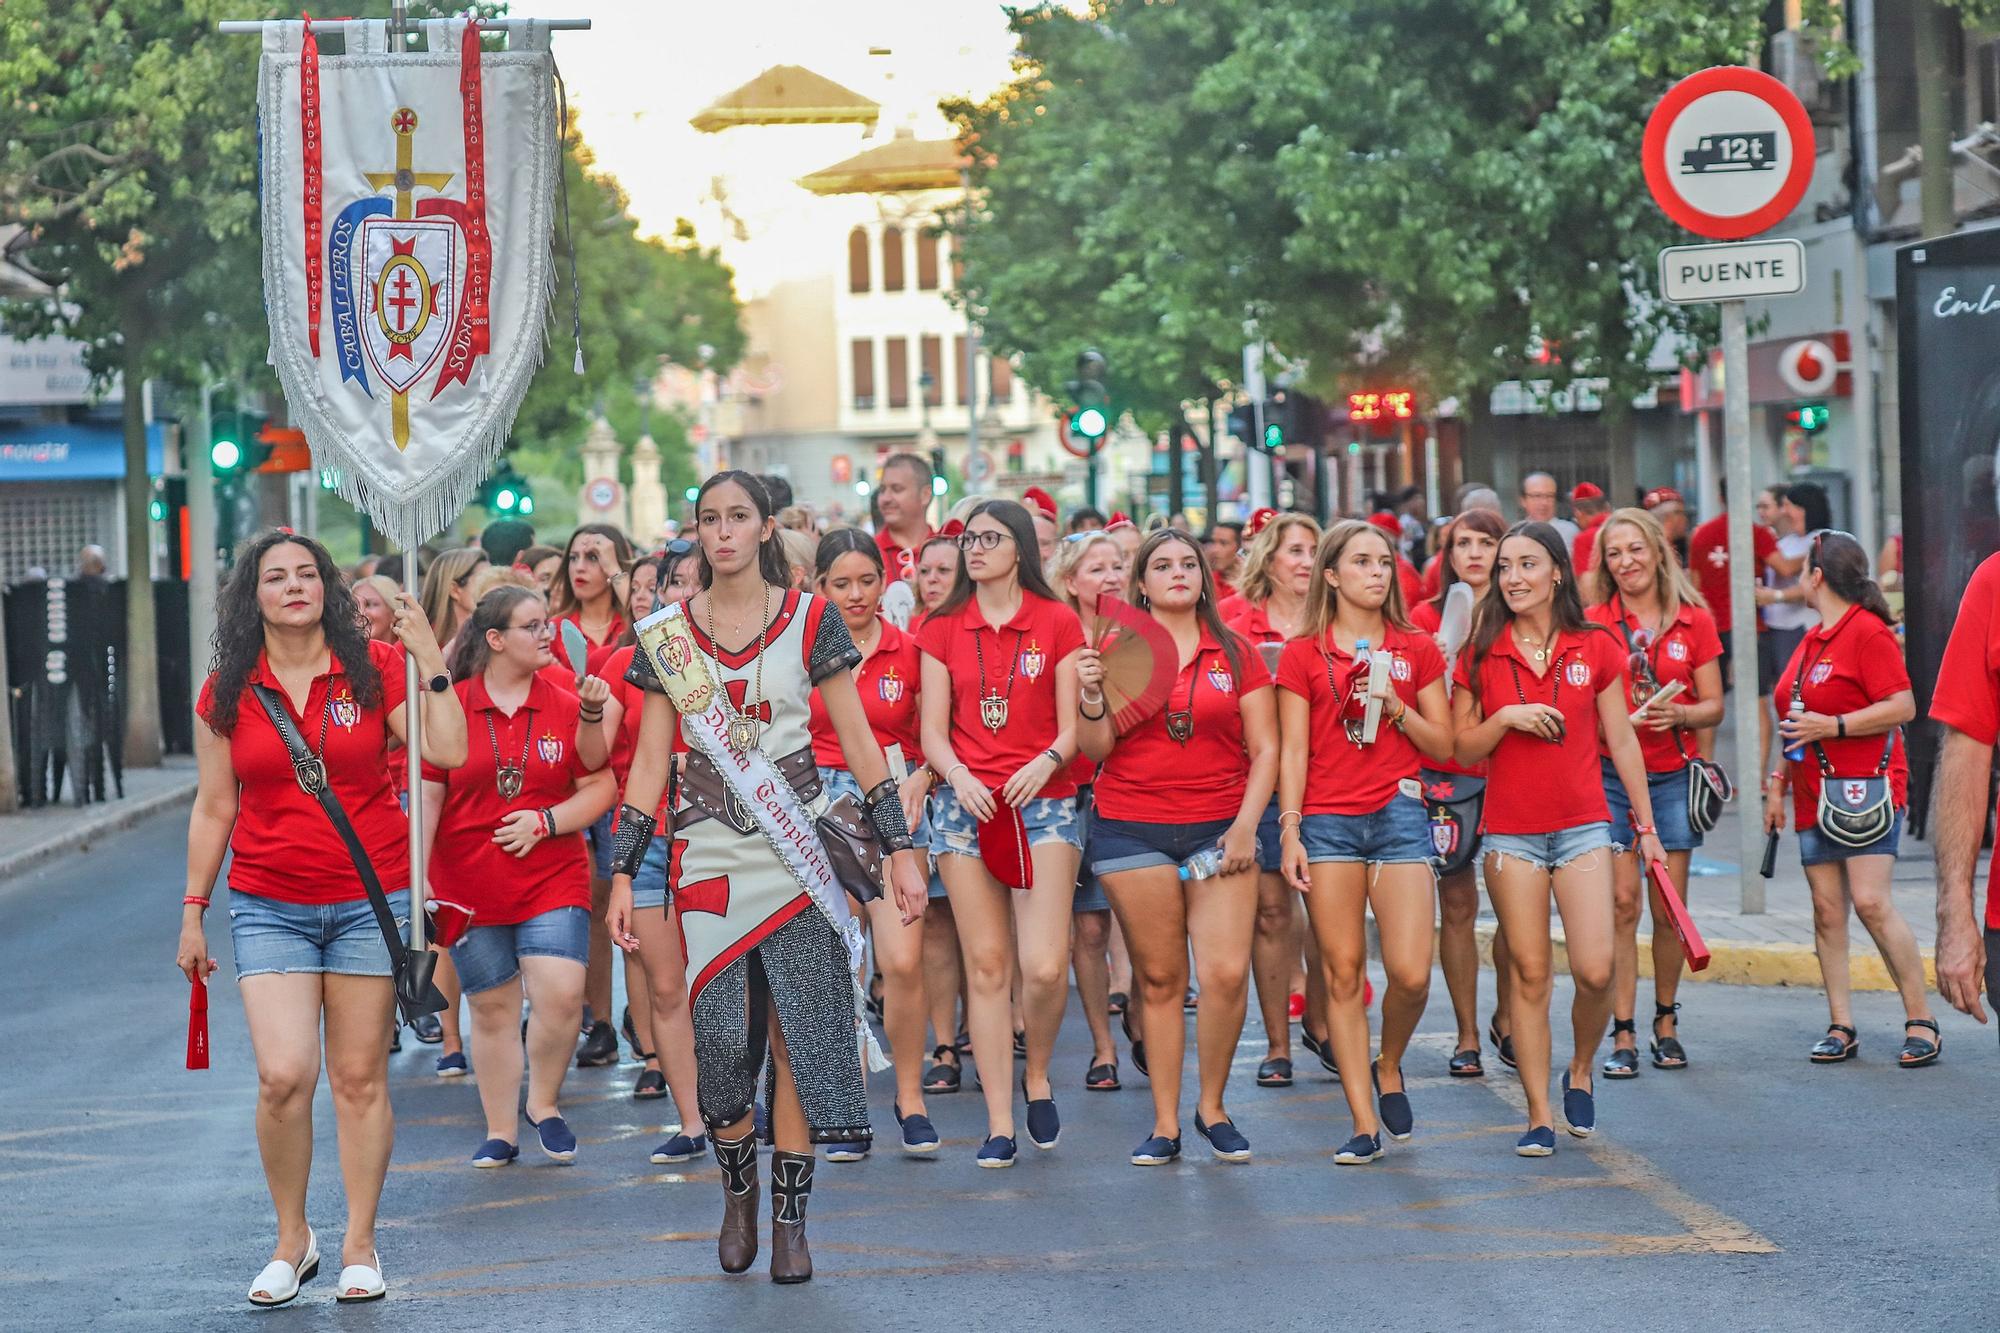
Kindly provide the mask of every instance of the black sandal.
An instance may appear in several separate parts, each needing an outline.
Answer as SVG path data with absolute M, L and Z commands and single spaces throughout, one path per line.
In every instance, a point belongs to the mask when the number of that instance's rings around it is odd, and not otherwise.
M 1458 1078 L 1470 1078 L 1484 1076 L 1481 1050 L 1475 1047 L 1458 1050 L 1448 1060 L 1448 1075 Z
M 1909 1019 L 1905 1024 L 1906 1037 L 1899 1055 L 1898 1066 L 1907 1069 L 1924 1067 L 1935 1063 L 1942 1053 L 1942 1037 L 1938 1024 L 1932 1019 Z M 1910 1027 L 1926 1028 L 1933 1036 L 1934 1041 L 1907 1035 Z
M 1093 1065 L 1087 1070 L 1084 1082 L 1085 1088 L 1092 1091 L 1118 1091 L 1121 1086 L 1117 1066 L 1115 1062 Z
M 1614 1049 L 1602 1065 L 1600 1071 L 1603 1076 L 1610 1079 L 1635 1079 L 1639 1073 L 1636 1048 L 1621 1048 L 1614 1046 L 1619 1033 L 1632 1033 L 1636 1037 L 1636 1020 L 1614 1020 L 1612 1028 Z
M 1511 1033 L 1503 1036 L 1499 1033 L 1497 1025 L 1497 1014 L 1490 1020 L 1488 1035 L 1502 1062 L 1510 1068 L 1518 1068 L 1514 1052 Z
M 1256 1075 L 1256 1086 L 1271 1088 L 1286 1088 L 1294 1085 L 1294 1070 L 1290 1058 L 1274 1057 L 1264 1061 L 1259 1065 Z
M 1125 1013 L 1129 1003 L 1129 995 L 1122 991 L 1111 991 L 1108 997 L 1107 1013 L 1113 1016 L 1119 1016 Z
M 1025 1059 L 1027 1054 L 1026 1036 L 1024 1030 L 1016 1030 L 1013 1034 L 1013 1056 L 1017 1059 Z
M 934 1049 L 931 1063 L 925 1072 L 922 1082 L 923 1091 L 928 1095 L 950 1094 L 960 1091 L 962 1075 L 958 1063 L 945 1063 L 945 1057 L 952 1057 L 956 1060 L 954 1048 L 948 1045 L 940 1045 Z
M 1833 1023 L 1828 1026 L 1827 1035 L 1812 1047 L 1809 1056 L 1812 1063 L 1838 1063 L 1854 1058 L 1858 1052 L 1858 1035 L 1855 1028 L 1843 1024 Z
M 1682 1006 L 1677 1002 L 1671 1005 L 1661 1005 L 1656 1002 L 1656 1015 L 1653 1021 L 1653 1039 L 1649 1046 L 1654 1067 L 1665 1070 L 1682 1070 L 1687 1068 L 1689 1063 L 1686 1053 L 1676 1034 L 1662 1037 L 1658 1034 L 1658 1024 L 1661 1019 L 1676 1016 Z

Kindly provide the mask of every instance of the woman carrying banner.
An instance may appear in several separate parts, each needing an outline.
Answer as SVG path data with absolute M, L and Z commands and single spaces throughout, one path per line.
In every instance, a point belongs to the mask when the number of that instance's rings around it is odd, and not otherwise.
M 945 778 L 932 800 L 932 841 L 951 900 L 969 980 L 969 1026 L 987 1108 L 988 1134 L 976 1157 L 981 1167 L 1008 1168 L 1015 1160 L 1009 994 L 1015 956 L 1019 958 L 1026 1023 L 1025 1095 L 1029 1138 L 1044 1151 L 1056 1147 L 1061 1129 L 1048 1066 L 1066 1000 L 1072 901 L 1080 852 L 1072 762 L 1083 630 L 1074 612 L 1059 601 L 1043 576 L 1034 523 L 1021 504 L 991 499 L 973 508 L 960 541 L 965 559 L 951 594 L 917 634 L 923 660 L 921 733 L 930 767 Z
M 673 814 L 670 887 L 687 952 L 703 1119 L 723 1174 L 726 1201 L 717 1254 L 725 1272 L 744 1272 L 757 1256 L 757 1151 L 751 1110 L 768 1042 L 771 1058 L 765 1096 L 774 1140 L 771 1278 L 782 1283 L 806 1281 L 813 1274 L 804 1229 L 817 1143 L 854 1143 L 871 1139 L 862 1069 L 857 1059 L 859 934 L 814 823 L 824 808 L 808 725 L 812 690 L 818 686 L 848 769 L 866 793 L 865 814 L 888 854 L 888 877 L 906 925 L 922 915 L 926 890 L 904 814 L 850 674 L 860 658 L 841 615 L 820 597 L 785 589 L 789 577 L 764 484 L 746 472 L 725 471 L 704 482 L 695 502 L 705 588 L 643 632 L 628 679 L 648 691 L 618 827 L 611 928 L 621 948 L 640 947 L 632 928 L 632 881 L 650 845 L 676 734 L 690 747 Z
M 1724 711 L 1720 640 L 1705 604 L 1677 560 L 1656 516 L 1642 508 L 1616 510 L 1598 531 L 1591 575 L 1596 591 L 1587 617 L 1617 632 L 1628 653 L 1627 688 L 1646 769 L 1655 821 L 1676 891 L 1686 901 L 1693 850 L 1702 844 L 1690 810 L 1690 766 L 1699 759 L 1696 732 L 1720 724 Z M 1655 1005 L 1649 1048 L 1652 1065 L 1662 1070 L 1686 1069 L 1689 1060 L 1678 1038 L 1678 988 L 1685 956 L 1648 869 L 1633 855 L 1632 816 L 1617 772 L 1606 750 L 1599 761 L 1612 824 L 1615 915 L 1613 1050 L 1601 1068 L 1606 1078 L 1632 1078 L 1639 1074 L 1635 1015 L 1638 955 L 1636 931 L 1642 903 L 1650 904 Z M 1659 703 L 1661 690 L 1680 689 L 1678 696 Z
M 1573 1054 L 1562 1080 L 1564 1115 L 1570 1134 L 1584 1138 L 1596 1129 L 1593 1060 L 1611 1008 L 1613 937 L 1611 828 L 1599 763 L 1600 736 L 1627 794 L 1641 858 L 1665 860 L 1655 828 L 1642 754 L 1629 720 L 1622 679 L 1627 657 L 1615 634 L 1586 619 L 1564 541 L 1550 524 L 1522 521 L 1503 537 L 1491 586 L 1475 611 L 1471 636 L 1457 663 L 1453 704 L 1458 762 L 1489 764 L 1482 850 L 1489 896 L 1509 941 L 1512 1035 L 1528 1108 L 1528 1128 L 1514 1148 L 1523 1157 L 1552 1156 L 1555 1143 L 1549 1104 L 1552 947 L 1548 928 L 1551 892 L 1561 916 L 1573 985 Z
M 1809 1052 L 1815 1064 L 1851 1060 L 1859 1050 L 1851 1003 L 1847 920 L 1849 903 L 1871 935 L 1901 995 L 1906 1016 L 1898 1066 L 1911 1069 L 1936 1063 L 1943 1041 L 1929 1006 L 1922 960 L 1910 927 L 1895 907 L 1890 890 L 1907 804 L 1908 766 L 1900 729 L 1916 715 L 1913 692 L 1883 594 L 1868 574 L 1867 553 L 1853 536 L 1824 529 L 1812 536 L 1800 578 L 1818 619 L 1780 675 L 1774 696 L 1781 710 L 1779 729 L 1787 763 L 1772 774 L 1766 789 L 1764 827 L 1771 833 L 1783 828 L 1786 787 L 1792 790 L 1794 823 L 1813 900 L 1816 947 L 1831 1014 L 1827 1034 Z M 1872 826 L 1880 831 L 1870 839 L 1854 831 Z
M 918 686 L 922 665 L 915 639 L 878 614 L 887 581 L 881 546 L 868 533 L 848 526 L 822 536 L 815 553 L 816 589 L 838 609 L 862 658 L 851 676 L 876 741 L 884 751 L 897 746 L 908 775 L 893 773 L 907 822 L 927 840 L 923 817 L 932 777 L 922 760 L 918 729 Z M 894 903 L 880 897 L 866 904 L 876 970 L 882 980 L 883 1027 L 895 1065 L 897 1092 L 895 1112 L 905 1153 L 935 1153 L 940 1140 L 926 1112 L 921 1061 L 926 1023 L 921 926 L 904 924 Z M 814 691 L 810 723 L 819 776 L 830 797 L 851 796 L 858 804 L 864 796 L 846 761 L 822 695 Z M 828 1160 L 847 1160 L 852 1155 L 836 1151 L 859 1145 L 835 1145 Z
M 550 615 L 560 637 L 562 622 L 575 623 L 587 643 L 586 670 L 597 676 L 628 626 L 629 577 L 635 554 L 624 532 L 606 523 L 579 526 L 569 538 L 550 599 Z M 609 1020 L 612 999 L 611 946 L 604 922 L 609 891 L 612 818 L 608 813 L 587 830 L 592 869 L 592 911 L 584 1013 L 584 1041 L 576 1056 L 579 1067 L 607 1066 L 617 1063 L 617 1034 Z
M 1277 802 L 1274 796 L 1259 824 L 1258 914 L 1251 962 L 1268 1049 L 1256 1075 L 1259 1087 L 1289 1087 L 1294 1082 L 1290 1040 L 1291 998 L 1302 975 L 1307 1003 L 1302 1041 L 1331 1073 L 1333 1056 L 1321 1037 L 1326 1023 L 1325 991 L 1316 946 L 1301 929 L 1297 893 L 1281 875 Z M 1308 515 L 1260 511 L 1246 530 L 1250 545 L 1236 599 L 1219 609 L 1227 627 L 1261 652 L 1268 669 L 1275 667 L 1278 647 L 1301 631 L 1320 528 Z M 1301 972 L 1302 949 L 1308 964 Z
M 1116 1046 L 1112 1040 L 1110 1020 L 1112 913 L 1106 890 L 1091 869 L 1089 839 L 1096 761 L 1080 752 L 1069 773 L 1077 785 L 1077 817 L 1083 843 L 1078 886 L 1073 900 L 1071 960 L 1077 994 L 1094 1047 L 1083 1081 L 1087 1090 L 1116 1091 L 1120 1087 Z M 1094 607 L 1101 596 L 1122 596 L 1126 590 L 1128 563 L 1120 542 L 1109 531 L 1095 530 L 1067 535 L 1059 541 L 1051 584 L 1072 610 Z M 1127 1021 L 1126 1030 L 1142 1072 L 1147 1072 L 1142 1050 L 1143 1030 L 1136 1021 Z M 1127 1020 L 1136 1019 L 1127 1005 Z
M 603 746 L 582 744 L 584 703 L 536 673 L 549 663 L 554 632 L 539 592 L 503 585 L 482 598 L 449 660 L 471 735 L 466 763 L 451 771 L 426 766 L 423 794 L 431 884 L 438 898 L 471 909 L 474 923 L 450 951 L 472 1011 L 471 1042 L 487 1136 L 471 1159 L 473 1167 L 504 1167 L 517 1157 L 524 1045 L 527 1079 L 525 1114 L 545 1155 L 561 1163 L 573 1161 L 578 1141 L 556 1107 L 581 1012 L 588 925 L 588 860 L 581 833 L 616 800 L 616 783 L 602 760 Z M 524 1032 L 520 1021 L 524 994 L 530 1009 Z
M 1418 774 L 1422 761 L 1448 754 L 1452 743 L 1442 655 L 1429 637 L 1410 628 L 1404 614 L 1397 547 L 1378 525 L 1352 519 L 1333 526 L 1321 540 L 1303 633 L 1285 645 L 1277 674 L 1279 726 L 1283 739 L 1278 785 L 1284 878 L 1306 898 L 1308 917 L 1324 963 L 1329 1007 L 1329 1039 L 1353 1119 L 1354 1134 L 1335 1155 L 1337 1164 L 1366 1164 L 1382 1157 L 1382 1132 L 1401 1142 L 1412 1136 L 1414 1121 L 1400 1065 L 1428 998 L 1435 914 L 1429 829 Z M 1359 1078 L 1369 1047 L 1363 988 L 1368 952 L 1366 913 L 1373 908 L 1385 975 L 1380 1053 L 1367 1082 Z M 1378 713 L 1375 734 L 1367 735 L 1366 713 Z
M 1256 913 L 1255 838 L 1277 763 L 1276 717 L 1269 676 L 1258 653 L 1222 625 L 1214 610 L 1214 586 L 1200 547 L 1188 534 L 1170 529 L 1150 534 L 1139 549 L 1130 598 L 1173 635 L 1182 659 L 1165 708 L 1119 737 L 1101 692 L 1079 696 L 1080 738 L 1087 754 L 1102 757 L 1090 850 L 1133 954 L 1137 996 L 1151 1042 L 1149 1074 L 1155 1117 L 1152 1132 L 1130 1155 L 1134 1165 L 1164 1165 L 1181 1155 L 1180 1100 L 1185 1039 L 1183 1007 L 1191 948 L 1201 993 L 1197 1022 L 1199 1090 L 1194 1127 L 1221 1161 L 1248 1162 L 1252 1150 L 1222 1102 L 1245 1013 L 1250 945 Z
M 198 792 L 190 819 L 187 873 L 177 964 L 190 979 L 213 972 L 202 920 L 226 851 L 233 852 L 229 928 L 258 1074 L 257 1137 L 279 1230 L 271 1260 L 249 1288 L 253 1305 L 283 1305 L 317 1272 L 321 1255 L 305 1213 L 313 1150 L 312 1103 L 323 1053 L 337 1121 L 347 1218 L 338 1301 L 373 1300 L 385 1291 L 375 1247 L 376 1212 L 393 1142 L 385 1036 L 396 1013 L 391 958 L 362 878 L 326 811 L 303 784 L 314 774 L 323 780 L 350 821 L 401 930 L 407 926 L 408 824 L 389 783 L 386 748 L 405 729 L 403 653 L 415 656 L 421 681 L 424 760 L 448 768 L 466 759 L 464 716 L 427 623 L 412 598 L 398 594 L 393 629 L 402 649 L 366 640 L 351 596 L 326 551 L 310 539 L 269 530 L 243 546 L 218 599 L 213 665 L 197 705 Z M 311 754 L 296 765 L 267 707 L 282 710 Z
M 1464 867 L 1439 875 L 1440 930 L 1438 952 L 1454 1014 L 1457 1036 L 1446 1070 L 1452 1077 L 1480 1077 L 1484 1073 L 1477 1017 L 1480 960 L 1475 928 L 1479 908 L 1476 858 L 1479 829 L 1475 811 L 1461 808 L 1470 826 L 1451 828 L 1451 835 L 1469 841 Z M 1505 524 L 1498 514 L 1481 508 L 1462 512 L 1447 528 L 1440 553 L 1440 586 L 1437 596 L 1410 608 L 1412 626 L 1435 637 L 1441 632 L 1443 604 L 1455 584 L 1464 583 L 1476 599 L 1485 596 Z M 1501 1061 L 1511 1067 L 1515 1064 L 1508 1015 L 1508 968 L 1504 933 L 1496 927 L 1491 944 L 1497 998 L 1489 1034 Z M 1426 765 L 1449 781 L 1466 777 L 1484 782 L 1485 765 L 1460 765 L 1453 755 Z

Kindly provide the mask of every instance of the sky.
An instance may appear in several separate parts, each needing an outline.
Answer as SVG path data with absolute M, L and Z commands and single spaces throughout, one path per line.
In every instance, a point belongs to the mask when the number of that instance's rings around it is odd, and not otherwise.
M 508 11 L 518 17 L 588 17 L 595 24 L 591 32 L 555 34 L 554 48 L 572 106 L 601 168 L 620 180 L 644 234 L 667 235 L 679 217 L 694 218 L 701 233 L 714 228 L 713 212 L 699 206 L 715 175 L 803 174 L 794 152 L 757 161 L 757 138 L 736 130 L 702 135 L 687 123 L 701 108 L 775 64 L 801 64 L 883 105 L 879 139 L 906 125 L 925 138 L 945 136 L 948 127 L 935 108 L 941 95 L 984 95 L 1009 79 L 1012 41 L 997 0 L 607 0 L 514 0 Z M 701 234 L 712 245 L 723 238 Z

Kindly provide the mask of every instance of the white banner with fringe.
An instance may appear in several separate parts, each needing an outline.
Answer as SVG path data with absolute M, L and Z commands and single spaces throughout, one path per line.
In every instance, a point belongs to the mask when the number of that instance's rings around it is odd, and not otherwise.
M 559 158 L 555 79 L 546 25 L 512 26 L 506 51 L 482 51 L 481 32 L 466 19 L 422 22 L 423 50 L 391 54 L 381 21 L 342 22 L 340 53 L 322 53 L 322 38 L 297 21 L 266 23 L 259 79 L 264 289 L 271 333 L 270 359 L 317 467 L 330 474 L 336 490 L 403 548 L 412 548 L 454 522 L 502 451 L 523 397 L 542 360 L 553 279 L 552 217 Z

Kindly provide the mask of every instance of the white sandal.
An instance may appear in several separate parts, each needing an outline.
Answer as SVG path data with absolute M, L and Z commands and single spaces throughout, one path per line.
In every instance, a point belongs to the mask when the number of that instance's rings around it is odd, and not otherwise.
M 309 1227 L 307 1248 L 301 1262 L 297 1267 L 283 1260 L 272 1260 L 258 1275 L 249 1289 L 248 1298 L 252 1304 L 267 1307 L 281 1306 L 295 1299 L 302 1284 L 317 1276 L 320 1260 L 315 1234 Z
M 336 1294 L 336 1303 L 362 1303 L 382 1299 L 386 1293 L 385 1281 L 380 1270 L 379 1253 L 371 1253 L 372 1264 L 349 1264 L 342 1269 Z

